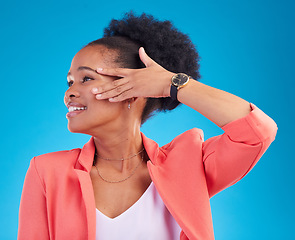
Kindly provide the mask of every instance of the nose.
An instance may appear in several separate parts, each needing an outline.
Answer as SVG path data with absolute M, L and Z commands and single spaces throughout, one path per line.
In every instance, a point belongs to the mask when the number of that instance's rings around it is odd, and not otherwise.
M 69 89 L 65 92 L 65 96 L 64 99 L 65 105 L 69 100 L 70 99 L 75 98 L 79 98 L 80 96 L 80 94 L 78 90 L 72 85 L 72 86 L 68 88 Z

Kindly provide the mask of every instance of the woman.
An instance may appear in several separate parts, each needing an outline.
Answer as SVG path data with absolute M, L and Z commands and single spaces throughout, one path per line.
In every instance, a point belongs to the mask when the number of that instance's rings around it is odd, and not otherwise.
M 33 158 L 27 173 L 24 185 L 20 208 L 19 239 L 181 239 L 214 239 L 209 200 L 215 194 L 238 181 L 249 172 L 275 138 L 277 128 L 275 123 L 257 107 L 234 95 L 208 86 L 197 81 L 200 77 L 198 64 L 199 56 L 189 38 L 177 30 L 167 21 L 161 22 L 144 14 L 138 17 L 129 12 L 122 20 L 113 20 L 105 32 L 104 37 L 89 44 L 77 53 L 73 59 L 68 76 L 69 87 L 65 94 L 65 103 L 69 110 L 67 114 L 69 131 L 91 135 L 92 139 L 81 149 L 50 153 Z M 201 129 L 192 129 L 178 136 L 170 143 L 162 147 L 140 132 L 141 125 L 156 111 L 173 110 L 180 102 L 201 113 L 224 130 L 224 134 L 204 141 Z M 178 121 L 175 126 L 182 123 Z

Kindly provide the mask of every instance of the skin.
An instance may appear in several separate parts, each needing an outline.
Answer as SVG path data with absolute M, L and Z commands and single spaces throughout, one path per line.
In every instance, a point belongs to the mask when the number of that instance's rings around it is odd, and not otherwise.
M 175 74 L 166 70 L 150 58 L 145 52 L 143 48 L 139 48 L 139 52 L 140 58 L 147 68 L 143 69 L 107 68 L 100 67 L 96 70 L 101 74 L 109 76 L 119 76 L 122 78 L 112 83 L 105 84 L 97 89 L 92 90 L 94 94 L 96 94 L 97 99 L 108 99 L 113 102 L 122 101 L 131 97 L 140 97 L 144 96 L 155 97 L 166 97 L 170 96 L 170 91 L 171 77 Z M 192 108 L 202 114 L 217 125 L 221 127 L 239 118 L 246 116 L 251 110 L 249 102 L 244 100 L 239 97 L 224 91 L 214 88 L 191 79 L 187 85 L 179 90 L 177 97 L 180 102 Z M 161 81 L 153 81 L 153 79 L 161 79 Z
M 140 132 L 141 116 L 147 97 L 163 97 L 170 96 L 170 88 L 171 78 L 175 73 L 169 72 L 154 61 L 146 54 L 143 48 L 139 48 L 139 55 L 146 68 L 142 69 L 131 69 L 121 68 L 114 63 L 117 52 L 108 50 L 102 46 L 92 46 L 83 49 L 77 53 L 72 62 L 69 78 L 71 85 L 65 94 L 65 103 L 72 101 L 85 105 L 88 109 L 73 117 L 68 118 L 68 127 L 70 131 L 83 133 L 93 136 L 98 155 L 103 157 L 116 159 L 131 156 L 143 148 Z M 146 164 L 148 156 L 144 156 L 143 163 L 140 155 L 124 161 L 107 161 L 100 158 L 96 159 L 96 165 L 104 178 L 113 181 L 120 180 L 130 175 L 135 167 L 140 164 L 135 174 L 125 182 L 113 184 L 104 181 L 98 176 L 95 166 L 91 170 L 90 175 L 93 185 L 96 207 L 108 217 L 113 218 L 123 213 L 137 201 L 148 187 L 151 181 Z M 178 91 L 178 100 L 196 110 L 221 127 L 232 121 L 247 115 L 251 110 L 248 102 L 236 96 L 221 90 L 206 85 L 191 79 L 187 85 Z M 97 70 L 78 70 L 82 65 Z M 93 79 L 82 83 L 85 74 Z M 129 102 L 132 108 L 127 108 Z
M 97 100 L 91 90 L 112 82 L 119 77 L 106 76 L 97 73 L 97 72 L 85 69 L 79 70 L 80 67 L 85 66 L 95 70 L 98 66 L 109 67 L 118 67 L 113 61 L 117 54 L 113 51 L 109 51 L 102 46 L 87 47 L 78 52 L 73 59 L 69 72 L 68 81 L 70 85 L 69 89 L 66 91 L 64 100 L 66 105 L 70 102 L 81 104 L 88 109 L 72 117 L 68 117 L 68 127 L 71 132 L 75 132 L 87 134 L 93 136 L 98 155 L 107 158 L 125 158 L 138 152 L 143 148 L 140 132 L 140 124 L 141 114 L 145 105 L 146 98 L 132 98 L 119 102 L 113 103 L 108 100 Z M 135 174 L 128 180 L 118 184 L 113 184 L 105 182 L 99 177 L 96 168 L 92 167 L 90 174 L 92 181 L 96 205 L 97 208 L 108 217 L 112 218 L 116 217 L 125 211 L 136 202 L 148 187 L 151 181 L 146 164 L 148 158 L 145 154 L 143 163 L 141 154 L 131 159 L 124 161 L 108 161 L 96 158 L 96 165 L 103 177 L 108 180 L 115 181 L 123 179 L 129 176 L 137 165 L 139 164 Z M 128 110 L 128 102 L 132 106 Z M 89 77 L 86 82 L 85 76 Z

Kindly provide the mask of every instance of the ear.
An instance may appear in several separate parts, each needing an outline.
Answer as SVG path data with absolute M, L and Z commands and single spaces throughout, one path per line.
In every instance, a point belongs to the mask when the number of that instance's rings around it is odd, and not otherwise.
M 139 51 L 139 55 L 141 60 L 145 65 L 147 67 L 149 67 L 153 65 L 154 64 L 155 64 L 157 63 L 153 61 L 146 53 L 143 47 L 140 47 Z
M 127 103 L 131 103 L 131 104 L 135 102 L 137 102 L 135 101 L 139 98 L 137 97 L 131 97 L 133 98 L 129 98 L 125 100 L 123 100 Z

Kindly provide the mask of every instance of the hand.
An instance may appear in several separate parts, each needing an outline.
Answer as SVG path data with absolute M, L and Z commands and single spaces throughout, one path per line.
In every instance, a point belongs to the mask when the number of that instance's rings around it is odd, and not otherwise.
M 170 87 L 171 79 L 174 73 L 168 71 L 154 61 L 147 55 L 142 46 L 139 50 L 139 54 L 141 61 L 145 64 L 146 68 L 138 69 L 117 68 L 107 69 L 103 69 L 99 68 L 96 70 L 99 74 L 111 76 L 116 76 L 121 78 L 110 83 L 107 83 L 97 88 L 92 88 L 92 93 L 95 94 L 97 99 L 108 99 L 112 102 L 116 102 L 121 101 L 135 97 L 166 97 L 170 96 Z

